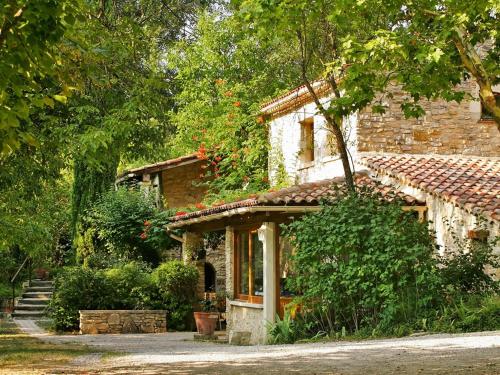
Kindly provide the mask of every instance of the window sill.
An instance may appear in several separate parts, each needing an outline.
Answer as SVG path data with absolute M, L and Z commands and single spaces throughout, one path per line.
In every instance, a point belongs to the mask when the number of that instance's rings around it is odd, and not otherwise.
M 263 304 L 259 304 L 246 302 L 245 301 L 231 300 L 233 301 L 229 301 L 229 305 L 234 306 L 251 308 L 258 309 L 263 309 Z
M 309 163 L 305 163 L 301 165 L 298 169 L 299 171 L 304 170 L 311 168 L 315 166 L 315 162 L 311 162 Z

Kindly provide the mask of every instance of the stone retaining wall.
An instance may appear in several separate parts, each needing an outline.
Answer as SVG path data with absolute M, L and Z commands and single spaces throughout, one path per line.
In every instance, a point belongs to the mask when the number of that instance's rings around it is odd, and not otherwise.
M 167 331 L 167 319 L 165 310 L 80 310 L 80 334 L 119 333 L 162 333 Z

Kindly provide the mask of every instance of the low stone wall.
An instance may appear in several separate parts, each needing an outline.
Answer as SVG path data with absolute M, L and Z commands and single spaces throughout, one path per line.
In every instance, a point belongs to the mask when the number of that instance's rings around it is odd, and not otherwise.
M 167 331 L 167 312 L 164 310 L 80 310 L 80 334 L 124 333 L 163 333 Z

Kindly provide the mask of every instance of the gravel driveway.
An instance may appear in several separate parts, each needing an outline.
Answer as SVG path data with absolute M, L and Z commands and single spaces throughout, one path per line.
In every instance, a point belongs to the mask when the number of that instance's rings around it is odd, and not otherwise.
M 79 343 L 106 350 L 123 352 L 124 356 L 114 357 L 103 360 L 98 356 L 90 356 L 77 360 L 71 369 L 54 369 L 49 373 L 124 374 L 135 373 L 146 374 L 248 374 L 252 373 L 271 374 L 389 374 L 500 374 L 500 331 L 468 334 L 460 334 L 454 335 L 444 334 L 394 339 L 359 341 L 353 342 L 338 342 L 246 347 L 202 342 L 194 342 L 192 333 L 63 336 L 41 335 L 40 338 L 55 343 Z

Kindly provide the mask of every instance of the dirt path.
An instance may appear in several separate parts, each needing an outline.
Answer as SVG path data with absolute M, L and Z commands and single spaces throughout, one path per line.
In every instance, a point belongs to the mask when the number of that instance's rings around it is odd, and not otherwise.
M 220 344 L 193 342 L 191 333 L 173 333 L 146 335 L 44 336 L 39 336 L 40 339 L 54 343 L 68 344 L 74 342 L 105 350 L 124 352 L 123 356 L 107 358 L 99 356 L 83 358 L 63 368 L 40 369 L 48 374 L 221 374 L 342 374 L 467 374 L 500 374 L 500 331 L 454 335 L 434 335 L 395 339 L 348 342 L 337 342 L 291 345 L 242 347 Z

